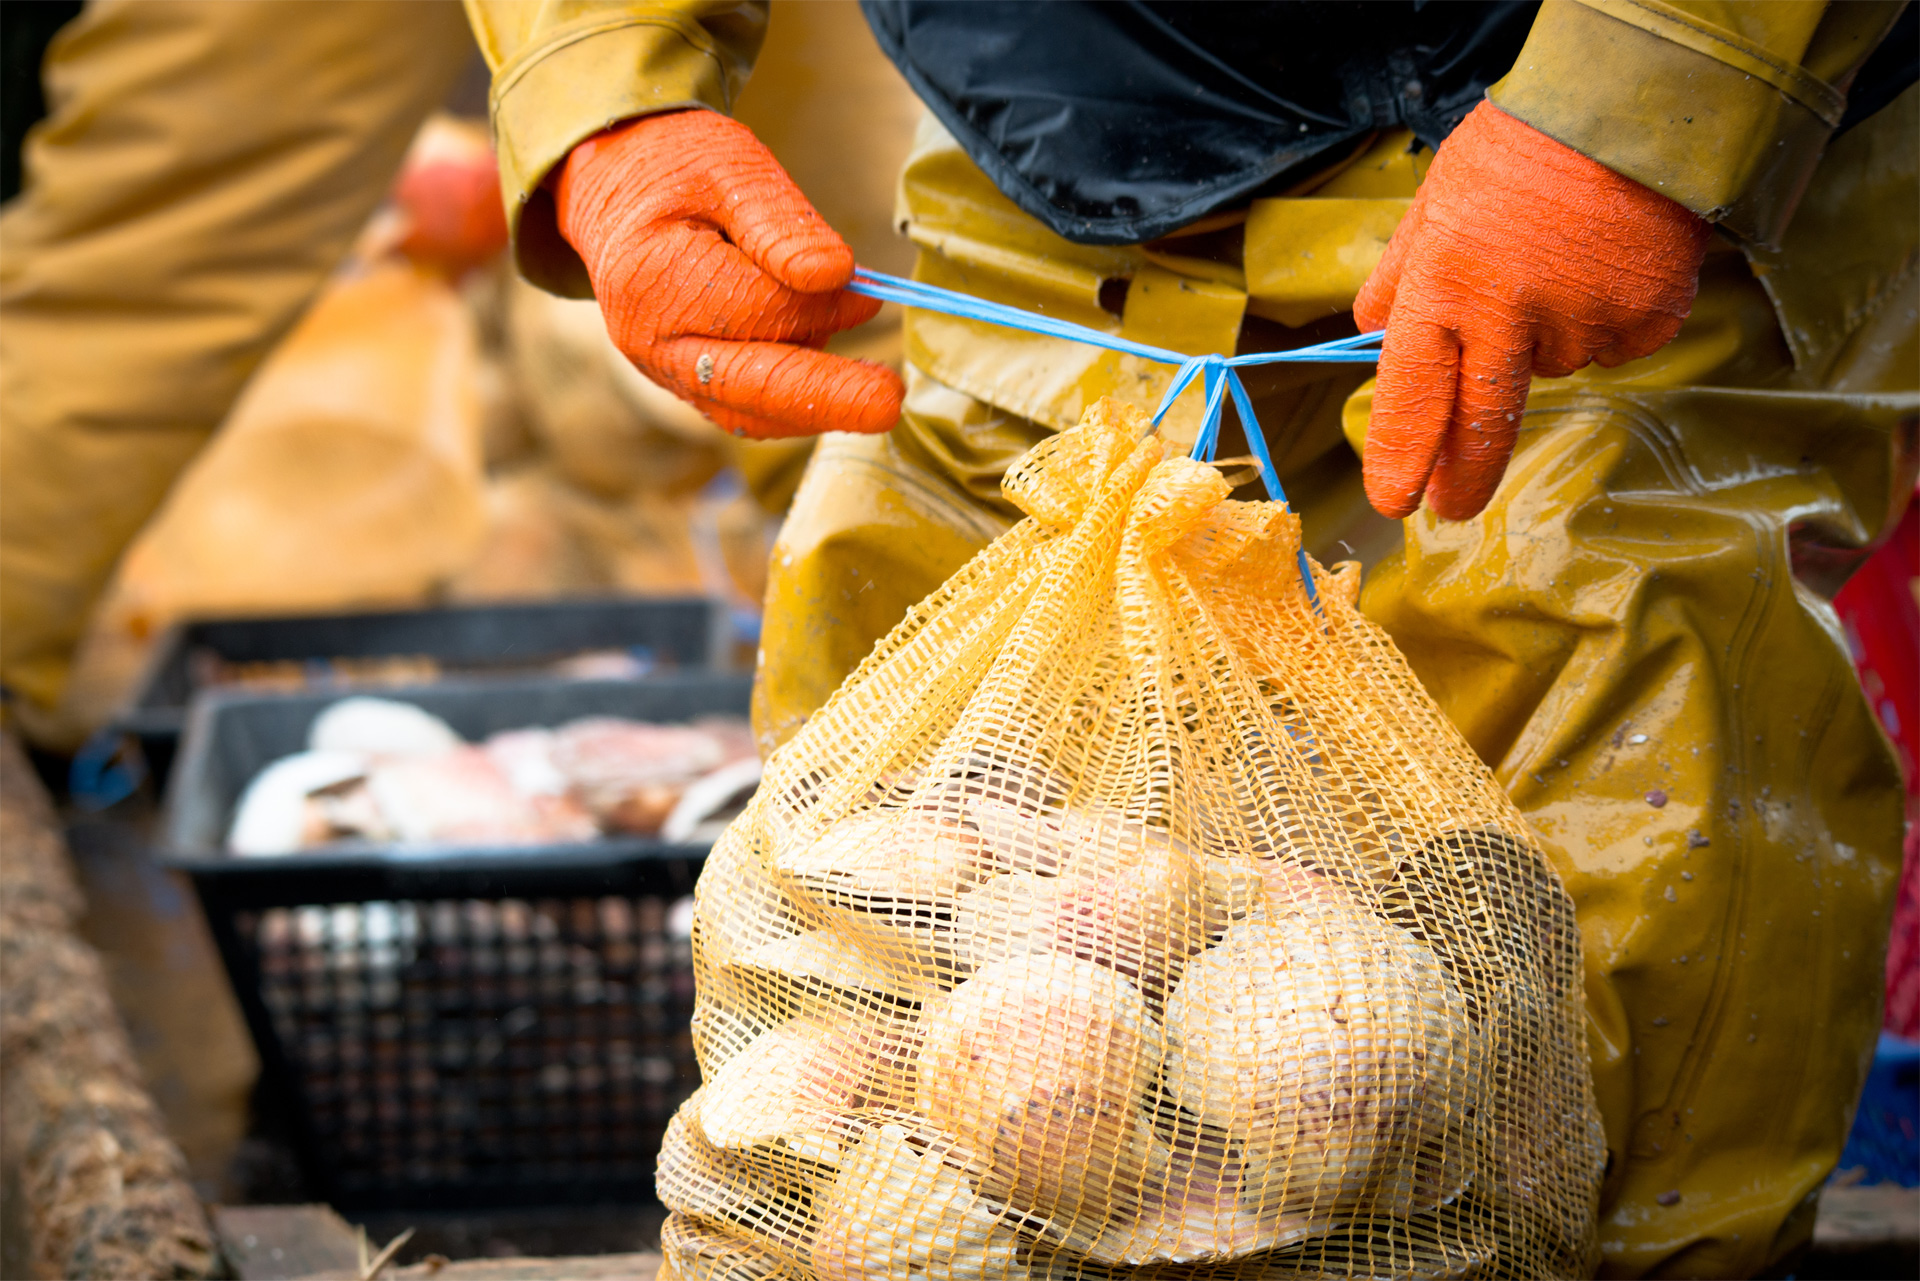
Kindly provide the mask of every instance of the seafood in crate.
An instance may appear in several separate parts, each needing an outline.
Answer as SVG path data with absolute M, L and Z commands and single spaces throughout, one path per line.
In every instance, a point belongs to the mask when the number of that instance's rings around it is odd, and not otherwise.
M 276 855 L 352 842 L 363 844 L 516 846 L 591 841 L 605 834 L 655 835 L 682 842 L 694 837 L 759 781 L 759 766 L 749 728 L 740 717 L 709 716 L 687 725 L 661 725 L 608 716 L 582 717 L 552 729 L 533 727 L 497 732 L 478 744 L 467 743 L 445 722 L 416 706 L 360 695 L 338 701 L 314 720 L 306 750 L 270 762 L 252 779 L 236 808 L 226 844 L 232 853 L 249 856 Z

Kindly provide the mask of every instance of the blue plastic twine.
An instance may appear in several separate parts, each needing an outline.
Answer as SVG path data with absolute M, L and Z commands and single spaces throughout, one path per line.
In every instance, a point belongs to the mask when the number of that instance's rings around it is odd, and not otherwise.
M 1290 350 L 1230 356 L 1214 354 L 1196 356 L 1123 338 L 1073 323 L 933 286 L 857 267 L 847 291 L 889 302 L 1083 343 L 1179 367 L 1151 420 L 1157 426 L 1197 375 L 1201 378 L 1206 402 L 1201 425 L 1190 456 L 1210 464 L 1215 459 L 1225 399 L 1231 395 L 1267 493 L 1277 502 L 1288 502 L 1238 370 L 1246 366 L 1285 363 L 1377 363 L 1381 331 Z M 1304 548 L 1296 552 L 1301 576 L 1310 601 L 1318 608 L 1317 594 Z

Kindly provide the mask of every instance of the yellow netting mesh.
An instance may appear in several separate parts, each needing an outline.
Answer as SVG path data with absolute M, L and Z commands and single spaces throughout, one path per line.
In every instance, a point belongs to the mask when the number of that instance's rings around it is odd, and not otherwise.
M 1234 502 L 1214 468 L 1166 453 L 1138 412 L 1105 400 L 1014 468 L 1004 490 L 1030 515 L 920 604 L 771 763 L 757 799 L 717 845 L 698 890 L 694 940 L 699 999 L 693 1032 L 705 1084 L 674 1120 L 659 1164 L 669 1270 L 690 1278 L 1459 1277 L 1588 1275 L 1603 1146 L 1586 1067 L 1572 909 L 1520 817 L 1381 632 L 1357 614 L 1358 567 L 1317 570 L 1318 614 L 1296 573 L 1299 521 L 1279 504 Z

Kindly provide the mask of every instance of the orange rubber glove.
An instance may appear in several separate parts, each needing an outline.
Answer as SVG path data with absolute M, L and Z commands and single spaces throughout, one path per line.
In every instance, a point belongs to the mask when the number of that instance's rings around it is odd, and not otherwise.
M 1691 309 L 1710 224 L 1673 201 L 1596 163 L 1483 101 L 1446 140 L 1381 261 L 1358 295 L 1353 312 L 1362 330 L 1386 329 L 1365 449 L 1364 483 L 1371 505 L 1390 518 L 1404 518 L 1419 506 L 1423 492 L 1435 514 L 1459 521 L 1478 514 L 1490 500 L 1511 458 L 1532 374 L 1560 378 L 1594 361 L 1608 367 L 1650 354 L 1670 341 Z
M 630 121 L 576 145 L 562 166 L 555 189 L 559 228 L 584 261 L 614 344 L 645 373 L 736 434 L 765 439 L 833 431 L 882 432 L 896 422 L 903 390 L 899 377 L 882 365 L 832 356 L 816 349 L 834 333 L 874 317 L 878 301 L 842 292 L 855 267 L 851 249 L 823 221 L 771 154 L 745 126 L 709 110 L 688 110 Z

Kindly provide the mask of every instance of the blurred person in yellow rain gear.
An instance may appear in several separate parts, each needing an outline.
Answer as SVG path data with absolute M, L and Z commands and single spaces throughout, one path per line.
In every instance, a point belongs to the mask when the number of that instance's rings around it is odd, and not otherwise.
M 1549 842 L 1581 915 L 1588 969 L 1589 1047 L 1609 1148 L 1601 1237 L 1605 1275 L 1738 1276 L 1785 1268 L 1809 1238 L 1819 1187 L 1837 1157 L 1878 1024 L 1879 961 L 1900 843 L 1897 767 L 1855 684 L 1826 599 L 1885 530 L 1912 480 L 1916 413 L 1916 113 L 1909 6 L 1796 0 L 1548 0 L 1544 5 L 868 5 L 878 39 L 931 109 L 899 184 L 898 220 L 918 251 L 917 277 L 1188 352 L 1273 348 L 1352 331 L 1355 307 L 1389 329 L 1379 387 L 1350 370 L 1279 369 L 1250 389 L 1315 551 L 1351 546 L 1376 557 L 1363 600 Z M 600 300 L 614 338 L 643 369 L 737 431 L 769 436 L 854 426 L 817 450 L 774 555 L 755 710 L 765 743 L 783 742 L 888 628 L 1014 518 L 996 488 L 1007 463 L 1103 393 L 1151 404 L 1168 370 L 932 314 L 908 316 L 905 382 L 808 352 L 868 309 L 839 292 L 853 260 L 745 131 L 727 122 L 764 35 L 765 6 L 735 0 L 468 2 L 493 77 L 492 114 L 518 265 L 538 285 Z M 0 513 L 0 571 L 71 611 L 72 578 L 22 573 L 51 520 L 107 562 L 147 501 L 116 485 L 104 512 L 52 493 L 20 523 Z M 78 35 L 49 64 L 56 103 L 34 180 L 72 173 L 71 239 L 139 196 L 58 151 L 61 119 L 84 136 Z M 157 352 L 145 382 L 173 406 L 244 377 L 246 342 Z M 114 426 L 79 403 L 22 437 L 73 477 L 114 454 Z M 57 685 L 58 629 L 7 642 L 4 678 L 21 692 Z M 37 296 L 15 267 L 59 265 L 61 236 L 24 217 L 0 295 L 10 310 Z M 158 493 L 208 419 L 182 413 L 180 430 L 140 434 Z M 298 207 L 310 159 L 250 198 L 258 209 Z M 392 30 L 328 65 L 376 69 L 405 42 Z M 377 182 L 349 211 L 312 201 L 341 245 L 377 196 Z M 230 146 L 211 119 L 142 134 Z M 196 53 L 177 42 L 165 85 L 195 86 Z M 152 9 L 98 5 L 89 34 Z M 71 372 L 97 328 L 65 330 Z M 1369 502 L 1403 520 L 1397 542 L 1365 514 Z M 25 351 L 0 334 L 7 384 Z M 182 310 L 197 322 L 222 316 L 217 297 Z M 340 127 L 336 171 L 361 158 Z M 50 304 L 37 340 L 63 332 Z
M 372 329 L 411 323 L 399 314 L 355 316 L 315 302 L 384 197 L 417 215 L 430 204 L 391 187 L 422 122 L 478 58 L 457 0 L 388 4 L 365 0 L 95 0 L 54 36 L 43 65 L 50 112 L 25 144 L 26 187 L 0 214 L 0 678 L 10 695 L 10 719 L 51 747 L 76 744 L 111 706 L 125 663 L 88 661 L 78 687 L 68 679 L 86 628 L 118 656 L 127 648 L 115 622 L 150 614 L 121 592 L 106 616 L 96 605 L 127 548 L 173 492 L 171 531 L 243 528 L 249 512 L 280 513 L 278 527 L 224 560 L 216 540 L 142 556 L 142 589 L 175 598 L 239 609 L 285 551 L 322 535 L 299 515 L 380 460 L 343 431 L 335 439 L 331 488 L 301 493 L 298 463 L 273 476 L 272 449 L 252 451 L 267 483 L 251 494 L 233 493 L 235 441 L 209 458 L 204 448 L 270 352 L 282 351 L 299 321 L 308 365 L 333 359 L 342 397 L 361 392 L 383 431 L 418 434 L 411 394 L 426 374 L 400 367 L 425 333 L 383 343 Z M 889 219 L 891 178 L 911 134 L 913 97 L 870 43 L 845 60 L 837 31 L 864 26 L 851 6 L 795 7 L 780 19 L 789 59 L 775 58 L 743 107 L 800 173 L 831 177 L 827 206 L 870 255 L 904 271 L 911 255 L 894 249 Z M 337 591 L 416 582 L 416 566 L 345 564 L 393 533 L 390 525 L 332 545 L 335 561 L 269 593 L 252 608 L 315 607 Z M 718 436 L 763 508 L 784 510 L 810 442 L 744 447 Z M 474 565 L 444 585 L 454 596 L 567 588 L 547 563 Z M 852 90 L 844 107 L 825 99 L 789 105 L 822 66 Z M 636 441 L 623 439 L 597 472 L 634 471 Z M 488 228 L 449 226 L 432 229 L 454 252 Z M 405 495 L 404 475 L 369 477 L 367 497 Z M 404 531 L 445 551 L 462 541 L 444 528 Z M 304 407 L 257 385 L 281 419 L 299 418 Z M 439 464 L 431 458 L 408 464 L 417 483 Z M 861 138 L 852 156 L 818 139 Z M 386 271 L 409 305 L 421 292 Z M 423 263 L 436 255 L 409 241 L 399 247 Z M 293 486 L 291 508 L 269 496 L 275 486 Z M 852 336 L 866 346 L 888 341 L 884 330 Z M 356 352 L 352 327 L 365 319 L 369 338 Z M 378 290 L 348 289 L 378 310 Z M 437 192 L 442 212 L 468 203 Z M 196 459 L 198 481 L 175 483 Z M 617 422 L 587 429 L 618 437 Z
M 64 732 L 56 723 L 74 648 L 115 562 L 228 412 L 255 367 L 293 326 L 384 198 L 421 121 L 446 98 L 472 49 L 456 4 L 196 3 L 92 3 L 54 36 L 43 66 L 49 113 L 24 144 L 25 189 L 0 214 L 0 620 L 0 671 L 23 729 Z

